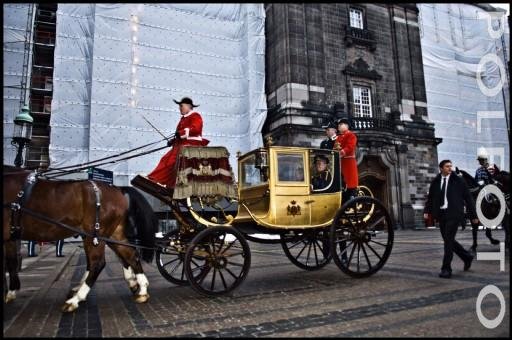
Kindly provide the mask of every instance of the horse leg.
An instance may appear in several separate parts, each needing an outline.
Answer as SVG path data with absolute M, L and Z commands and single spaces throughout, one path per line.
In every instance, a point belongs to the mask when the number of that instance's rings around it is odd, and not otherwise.
M 71 289 L 69 293 L 68 294 L 68 299 L 75 295 L 76 293 L 84 283 L 88 276 L 90 271 L 89 268 L 88 264 L 87 267 L 87 268 L 81 279 L 79 284 Z
M 86 300 L 87 295 L 105 266 L 105 243 L 103 242 L 96 246 L 92 245 L 92 239 L 86 238 L 84 245 L 86 255 L 89 269 L 86 273 L 86 278 L 84 282 L 80 284 L 80 287 L 72 297 L 65 301 L 65 303 L 62 307 L 62 312 L 72 312 L 78 308 L 79 302 Z
M 81 279 L 79 284 L 71 289 L 69 298 L 70 297 L 79 290 L 79 289 L 86 279 L 89 274 L 90 270 L 89 260 L 87 257 L 86 262 L 87 260 L 86 270 Z M 84 240 L 83 236 L 82 239 Z
M 17 241 L 13 240 L 9 240 L 4 242 L 4 261 L 5 265 L 4 268 L 6 268 L 9 274 L 9 287 L 7 293 L 4 292 L 4 300 L 6 304 L 16 299 L 16 291 L 20 289 L 20 282 L 18 274 L 19 265 L 19 261 L 17 249 Z M 6 284 L 6 278 L 4 273 L 4 281 Z M 4 289 L 8 286 L 5 286 L 4 288 Z
M 496 245 L 500 243 L 500 242 L 492 237 L 492 232 L 490 228 L 486 228 L 485 233 L 486 236 L 489 240 L 491 244 Z
M 132 292 L 134 294 L 136 293 L 139 288 L 135 274 L 131 266 L 125 261 L 124 257 L 120 254 L 120 250 L 112 244 L 109 244 L 109 246 L 116 254 L 121 261 L 122 263 L 123 271 L 123 275 L 127 283 L 129 288 Z
M 143 272 L 142 265 L 134 248 L 116 244 L 109 244 L 109 246 L 118 256 L 120 258 L 123 265 L 123 271 L 125 279 L 128 283 L 130 289 L 134 294 L 134 298 L 137 303 L 145 303 L 150 297 L 147 291 L 149 285 L 149 281 Z

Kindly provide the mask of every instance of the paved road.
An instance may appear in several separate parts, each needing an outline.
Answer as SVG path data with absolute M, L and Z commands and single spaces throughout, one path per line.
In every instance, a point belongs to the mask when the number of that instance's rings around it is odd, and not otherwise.
M 251 243 L 252 265 L 247 280 L 230 296 L 207 298 L 199 295 L 189 287 L 180 287 L 167 282 L 159 273 L 154 263 L 143 264 L 150 283 L 150 300 L 144 304 L 135 304 L 123 278 L 121 266 L 111 251 L 107 252 L 107 265 L 87 298 L 75 313 L 64 314 L 59 311 L 70 288 L 78 283 L 85 269 L 85 257 L 79 243 L 64 245 L 65 258 L 55 258 L 54 245 L 46 245 L 38 258 L 25 258 L 21 275 L 22 288 L 16 300 L 4 307 L 4 337 L 116 337 L 133 336 L 220 337 L 243 336 L 296 337 L 420 336 L 439 337 L 451 336 L 464 337 L 508 337 L 510 333 L 510 265 L 507 251 L 505 271 L 500 273 L 498 261 L 475 261 L 469 272 L 462 272 L 463 263 L 458 257 L 454 258 L 452 279 L 448 280 L 437 278 L 444 247 L 438 230 L 408 230 L 396 232 L 392 254 L 385 266 L 376 274 L 366 279 L 354 279 L 344 274 L 332 263 L 318 271 L 310 272 L 301 270 L 290 263 L 278 245 L 266 245 Z M 497 286 L 503 294 L 506 302 L 504 320 L 494 329 L 485 328 L 477 317 L 476 302 L 479 292 L 490 283 Z M 484 316 L 491 320 L 499 316 L 500 304 L 497 297 L 489 294 L 483 301 L 481 308 Z M 490 245 L 480 231 L 480 251 L 498 251 L 499 247 Z M 470 245 L 471 231 L 459 231 L 458 238 L 465 247 Z M 495 238 L 503 239 L 503 231 L 494 231 Z

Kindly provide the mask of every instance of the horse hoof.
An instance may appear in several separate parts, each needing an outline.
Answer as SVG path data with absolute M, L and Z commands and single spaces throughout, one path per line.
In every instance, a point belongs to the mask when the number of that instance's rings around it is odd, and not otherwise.
M 75 311 L 78 307 L 78 305 L 75 305 L 70 303 L 66 303 L 61 307 L 62 312 L 71 312 Z
M 135 299 L 135 302 L 140 303 L 145 303 L 149 298 L 150 297 L 149 294 L 144 294 L 146 295 L 136 295 L 134 299 Z
M 13 291 L 8 291 L 8 292 L 5 297 L 4 301 L 6 302 L 4 303 L 8 303 L 16 299 L 16 293 Z

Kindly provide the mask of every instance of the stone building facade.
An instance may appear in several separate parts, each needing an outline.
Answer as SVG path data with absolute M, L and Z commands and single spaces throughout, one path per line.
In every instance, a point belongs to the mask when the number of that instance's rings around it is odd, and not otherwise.
M 264 137 L 272 136 L 276 145 L 286 145 L 318 147 L 325 136 L 321 126 L 332 120 L 345 116 L 351 121 L 351 128 L 358 136 L 357 158 L 361 185 L 367 185 L 388 208 L 397 226 L 403 228 L 423 226 L 422 212 L 430 180 L 438 173 L 437 145 L 441 141 L 434 136 L 434 124 L 429 121 L 427 109 L 417 8 L 415 4 L 359 4 L 325 3 L 281 4 L 266 4 L 266 87 L 268 114 L 263 131 Z

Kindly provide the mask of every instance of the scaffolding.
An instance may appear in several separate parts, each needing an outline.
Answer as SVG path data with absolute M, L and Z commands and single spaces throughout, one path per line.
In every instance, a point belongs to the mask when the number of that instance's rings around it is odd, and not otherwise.
M 57 4 L 38 4 L 36 10 L 32 28 L 30 30 L 33 34 L 33 47 L 30 83 L 30 108 L 34 119 L 33 132 L 31 144 L 26 157 L 26 166 L 30 168 L 47 168 L 49 164 L 49 157 L 48 150 L 50 139 L 50 127 L 51 105 L 53 90 L 54 52 L 55 48 L 56 30 L 56 18 Z

